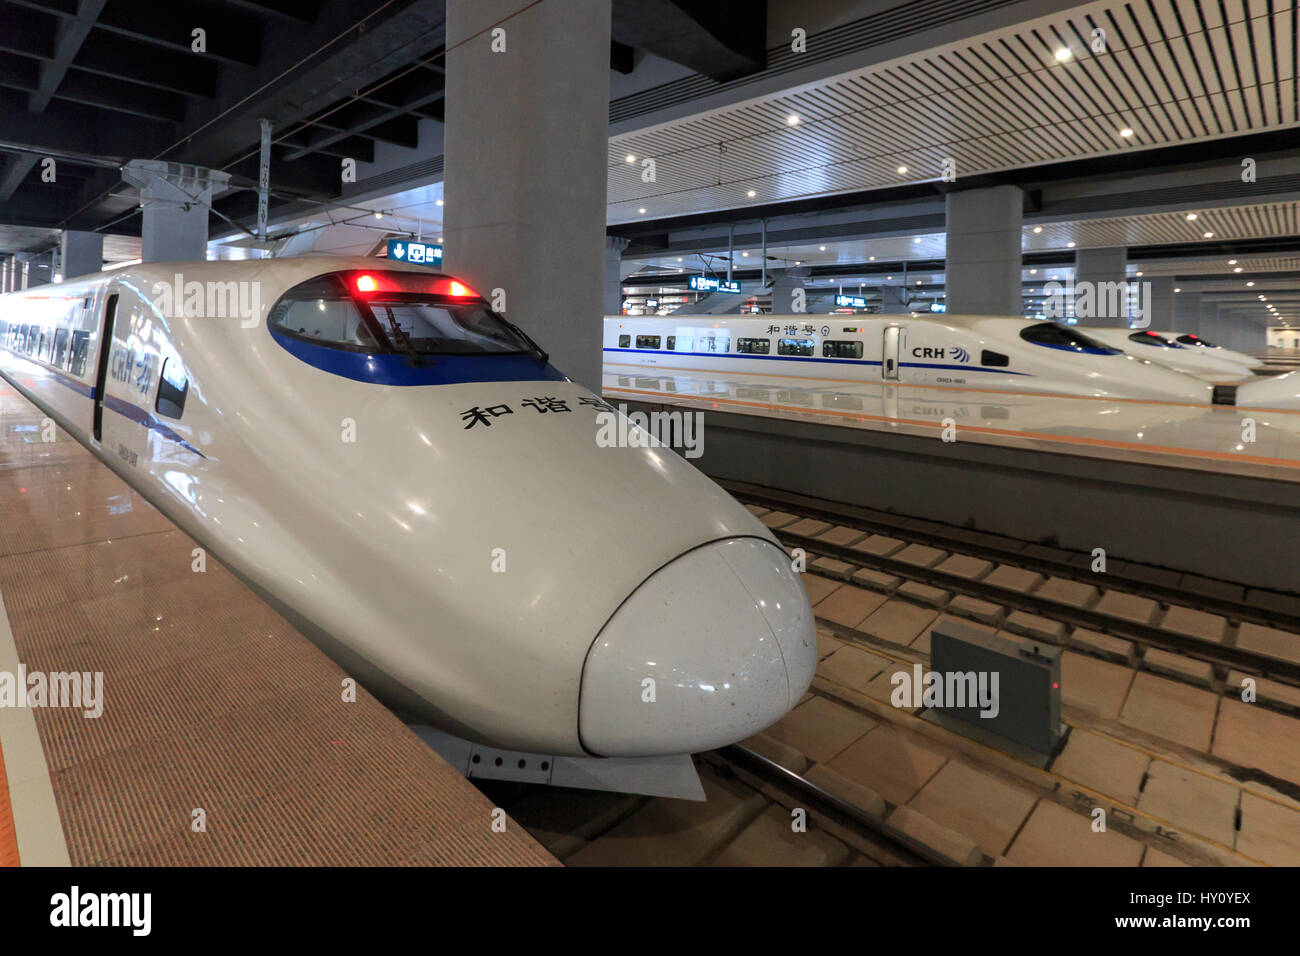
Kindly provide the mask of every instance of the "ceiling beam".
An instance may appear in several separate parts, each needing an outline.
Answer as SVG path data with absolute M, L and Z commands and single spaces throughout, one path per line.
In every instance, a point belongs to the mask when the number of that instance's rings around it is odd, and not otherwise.
M 78 0 L 76 16 L 63 20 L 57 28 L 53 59 L 42 64 L 38 88 L 30 97 L 28 107 L 30 112 L 38 114 L 44 111 L 55 91 L 63 80 L 67 71 L 104 8 L 106 0 Z

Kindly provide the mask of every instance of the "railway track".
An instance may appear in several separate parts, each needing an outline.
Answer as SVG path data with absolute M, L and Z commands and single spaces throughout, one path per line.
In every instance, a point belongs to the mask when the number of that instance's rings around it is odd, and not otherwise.
M 1092 557 L 989 535 L 749 485 L 721 482 L 741 502 L 769 512 L 758 512 L 784 545 L 803 549 L 808 555 L 840 562 L 845 568 L 809 566 L 809 571 L 851 582 L 857 570 L 874 571 L 1075 628 L 1117 637 L 1145 650 L 1151 648 L 1210 664 L 1220 680 L 1235 672 L 1300 688 L 1300 629 L 1300 616 L 1286 606 L 1297 601 L 1286 594 L 1272 594 L 1273 607 L 1259 604 L 1270 599 L 1260 592 L 1235 585 L 1196 577 L 1197 591 L 1178 584 L 1185 577 L 1174 572 L 1124 565 L 1125 574 L 1096 574 L 1087 569 Z M 1169 606 L 1216 615 L 1226 621 L 1217 637 L 1191 636 L 1160 626 L 1170 613 L 1162 608 L 1148 621 L 1108 613 L 1102 601 L 1072 603 L 1036 589 L 1000 585 L 988 574 L 973 576 L 943 570 L 942 564 L 952 555 L 1096 588 L 1099 596 L 1110 591 Z M 859 541 L 845 544 L 791 529 L 810 517 L 837 529 L 850 529 L 903 542 L 890 553 L 869 553 Z M 1242 623 L 1290 633 L 1280 648 L 1264 650 L 1235 644 Z M 919 563 L 904 553 L 912 543 L 944 552 L 933 564 Z M 1064 643 L 1046 633 L 1021 632 L 1024 636 L 1055 643 Z M 789 521 L 772 520 L 770 513 L 792 516 Z M 1165 676 L 1186 680 L 1183 674 L 1162 672 Z M 1088 653 L 1089 647 L 1072 645 L 1073 649 Z

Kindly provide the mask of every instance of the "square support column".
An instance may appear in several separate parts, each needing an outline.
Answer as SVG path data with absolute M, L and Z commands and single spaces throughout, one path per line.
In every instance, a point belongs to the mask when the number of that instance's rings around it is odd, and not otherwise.
M 1123 247 L 1079 249 L 1076 254 L 1075 285 L 1075 315 L 1080 326 L 1116 327 L 1128 325 L 1127 292 L 1127 250 Z M 1084 314 L 1080 314 L 1080 306 L 1086 303 Z
M 946 198 L 946 299 L 948 312 L 956 314 L 1019 316 L 1023 314 L 1021 273 L 1022 258 L 1023 191 L 1017 186 L 1003 185 L 994 187 L 950 192 Z
M 445 138 L 445 268 L 503 307 L 503 311 L 550 352 L 558 369 L 599 393 L 602 377 L 602 316 L 605 311 L 605 244 L 611 6 L 609 0 L 568 0 L 525 7 L 513 0 L 448 0 Z
M 133 160 L 123 167 L 123 181 L 139 188 L 143 213 L 142 236 L 142 262 L 206 261 L 207 255 L 209 211 L 213 195 L 225 190 L 229 182 L 230 174 L 193 165 L 147 160 Z
M 96 232 L 72 230 L 64 230 L 61 240 L 61 249 L 63 266 L 62 274 L 65 281 L 80 276 L 100 272 L 103 267 L 103 234 Z

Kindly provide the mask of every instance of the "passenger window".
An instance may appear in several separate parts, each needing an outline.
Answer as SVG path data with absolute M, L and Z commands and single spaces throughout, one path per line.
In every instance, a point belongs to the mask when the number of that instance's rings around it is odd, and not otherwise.
M 636 338 L 636 347 L 641 350 L 641 348 L 658 350 L 660 347 L 661 337 L 657 335 L 638 335 Z
M 620 335 L 618 341 L 618 348 L 629 348 L 631 343 L 631 339 L 630 335 Z
M 705 352 L 725 353 L 730 351 L 730 340 L 729 336 L 705 336 L 700 339 L 699 350 Z
M 744 354 L 763 354 L 765 355 L 770 353 L 770 339 L 766 338 L 748 338 L 742 337 L 737 339 L 737 352 Z
M 675 336 L 666 336 L 666 350 L 671 351 L 675 351 Z
M 72 374 L 79 377 L 85 374 L 90 336 L 90 331 L 78 330 L 73 332 L 71 368 Z
M 65 361 L 68 356 L 68 348 L 70 336 L 69 330 L 65 329 L 58 329 L 55 334 L 54 344 L 53 365 L 60 368 L 65 367 Z
M 1009 366 L 1009 357 L 1004 354 L 986 349 L 981 352 L 981 364 L 990 367 L 1005 367 Z
M 814 339 L 791 339 L 783 338 L 778 341 L 778 353 L 782 355 L 807 356 L 813 356 L 816 343 Z
M 863 355 L 863 343 L 859 341 L 850 341 L 836 340 L 836 341 L 823 341 L 822 351 L 823 357 L 855 359 L 861 359 Z
M 155 405 L 156 410 L 159 414 L 169 418 L 178 419 L 182 417 L 188 390 L 188 380 L 182 364 L 176 357 L 169 357 L 164 363 L 160 380 L 159 392 Z

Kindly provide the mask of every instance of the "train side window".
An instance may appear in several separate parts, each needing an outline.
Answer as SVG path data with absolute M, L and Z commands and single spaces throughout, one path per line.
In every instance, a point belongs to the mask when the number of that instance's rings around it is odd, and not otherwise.
M 85 374 L 88 355 L 88 349 L 90 338 L 90 332 L 85 330 L 75 330 L 72 336 L 72 351 L 70 372 L 74 375 L 79 377 Z
M 631 339 L 630 335 L 620 335 L 618 339 L 618 348 L 629 348 L 631 344 Z
M 770 353 L 770 339 L 766 338 L 751 338 L 741 337 L 737 339 L 737 352 L 744 354 L 761 354 L 766 355 Z
M 666 336 L 666 350 L 671 351 L 675 351 L 675 344 L 676 336 Z
M 724 353 L 730 351 L 730 336 L 715 336 L 703 336 L 699 341 L 699 351 L 707 352 Z
M 782 355 L 805 356 L 813 356 L 816 343 L 814 339 L 795 339 L 783 338 L 778 341 L 778 354 Z
M 863 355 L 863 345 L 862 341 L 842 340 L 823 341 L 822 348 L 823 357 L 836 358 L 861 359 Z
M 189 383 L 183 366 L 177 357 L 169 357 L 164 363 L 160 379 L 159 393 L 154 407 L 159 414 L 169 418 L 178 419 L 182 417 Z
M 661 342 L 661 337 L 657 335 L 637 335 L 636 340 L 636 348 L 641 348 L 659 350 Z
M 1020 331 L 1020 337 L 1027 342 L 1045 347 L 1098 355 L 1121 355 L 1120 350 L 1105 346 L 1070 327 L 1063 326 L 1056 323 L 1044 321 L 1027 326 Z
M 1009 357 L 1002 353 L 985 349 L 981 354 L 981 364 L 988 367 L 1005 367 L 1009 366 Z
M 55 332 L 52 364 L 59 368 L 63 368 L 68 354 L 68 348 L 70 336 L 70 331 L 67 329 L 60 329 Z

